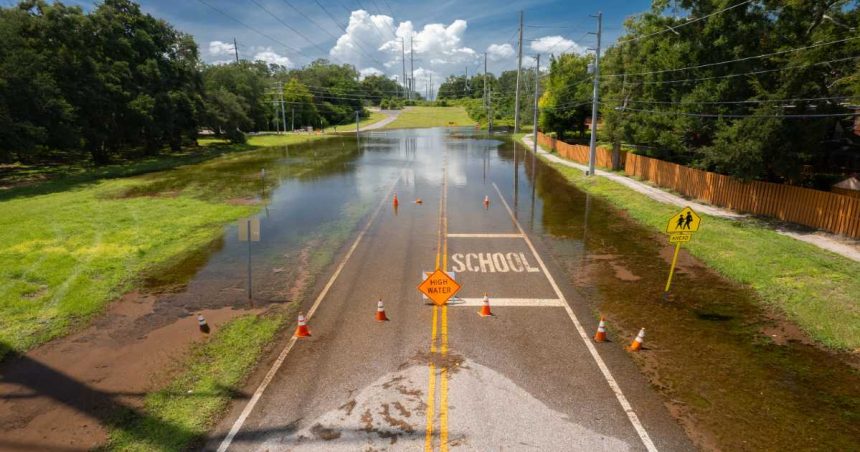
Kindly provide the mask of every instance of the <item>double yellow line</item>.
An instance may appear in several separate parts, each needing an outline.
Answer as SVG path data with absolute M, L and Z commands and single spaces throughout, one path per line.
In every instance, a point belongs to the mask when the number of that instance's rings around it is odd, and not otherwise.
M 435 416 L 435 407 L 436 367 L 432 360 L 438 352 L 443 358 L 439 373 L 440 379 L 439 427 L 440 445 L 440 451 L 448 451 L 448 367 L 443 361 L 448 352 L 448 324 L 447 305 L 438 306 L 434 303 L 431 328 L 431 361 L 428 365 L 429 374 L 426 419 L 425 451 L 433 451 L 433 432 Z M 447 217 L 446 213 L 447 205 L 447 149 L 443 161 L 442 193 L 440 199 L 440 209 L 439 234 L 437 243 L 436 268 L 447 272 Z M 439 327 L 441 322 L 441 332 Z

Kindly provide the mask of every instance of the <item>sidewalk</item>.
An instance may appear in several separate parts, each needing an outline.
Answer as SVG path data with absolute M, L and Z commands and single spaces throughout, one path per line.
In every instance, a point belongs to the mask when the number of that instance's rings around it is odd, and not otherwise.
M 712 216 L 735 220 L 746 218 L 748 215 L 686 199 L 643 182 L 633 179 L 622 174 L 597 169 L 596 174 L 614 181 L 661 203 L 672 204 L 681 207 L 689 206 L 697 212 Z M 812 232 L 803 232 L 793 231 L 780 227 L 776 227 L 775 232 L 805 242 L 855 261 L 860 262 L 860 241 L 835 235 L 820 231 Z M 541 146 L 538 150 L 538 155 L 552 162 L 586 171 L 587 166 L 564 159 L 547 151 Z M 534 145 L 531 134 L 523 137 L 522 141 L 528 148 L 533 149 Z

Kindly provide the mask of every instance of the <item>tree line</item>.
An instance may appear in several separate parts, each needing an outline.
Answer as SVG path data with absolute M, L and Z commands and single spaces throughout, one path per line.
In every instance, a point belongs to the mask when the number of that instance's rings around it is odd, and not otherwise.
M 669 0 L 654 0 L 650 11 L 626 20 L 624 33 L 606 52 L 600 62 L 600 140 L 611 142 L 616 149 L 629 144 L 636 152 L 679 163 L 744 178 L 824 186 L 838 176 L 860 170 L 860 149 L 857 136 L 852 131 L 860 98 L 860 13 L 856 1 L 840 0 L 775 1 L 681 0 L 677 5 L 688 14 L 685 18 L 668 14 Z M 540 126 L 561 136 L 573 137 L 584 136 L 585 119 L 590 117 L 592 76 L 588 69 L 592 56 L 562 55 L 552 59 L 541 102 Z
M 38 162 L 88 159 L 96 163 L 134 156 L 149 155 L 195 143 L 200 130 L 209 130 L 239 143 L 247 132 L 283 130 L 308 126 L 325 127 L 355 121 L 355 111 L 366 117 L 365 105 L 377 105 L 387 98 L 396 97 L 401 89 L 394 81 L 377 75 L 361 79 L 354 67 L 319 60 L 297 70 L 259 62 L 242 61 L 223 65 L 204 65 L 194 39 L 165 22 L 142 12 L 138 4 L 130 0 L 103 0 L 88 14 L 79 7 L 41 0 L 24 0 L 13 6 L 0 8 L 0 69 L 0 162 Z
M 443 104 L 455 104 L 464 106 L 474 120 L 484 123 L 488 123 L 488 116 L 492 116 L 494 125 L 512 125 L 514 120 L 515 102 L 515 92 L 517 80 L 517 70 L 509 70 L 501 72 L 498 77 L 492 73 L 482 74 L 475 74 L 470 77 L 463 75 L 449 75 L 438 89 L 437 100 Z M 520 83 L 521 88 L 520 111 L 521 124 L 531 124 L 533 120 L 533 102 L 529 100 L 533 93 L 535 72 L 533 68 L 523 68 Z M 487 99 L 485 103 L 484 85 L 486 79 Z

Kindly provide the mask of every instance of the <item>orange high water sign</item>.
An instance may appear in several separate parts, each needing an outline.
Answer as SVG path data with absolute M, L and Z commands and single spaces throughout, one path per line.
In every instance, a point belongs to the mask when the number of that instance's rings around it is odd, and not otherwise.
M 446 304 L 447 301 L 457 293 L 461 287 L 456 281 L 444 272 L 437 269 L 422 282 L 417 288 L 436 304 L 440 306 Z

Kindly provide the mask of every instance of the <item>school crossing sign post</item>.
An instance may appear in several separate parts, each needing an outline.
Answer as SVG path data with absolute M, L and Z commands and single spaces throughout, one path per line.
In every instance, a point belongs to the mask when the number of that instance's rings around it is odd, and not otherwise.
M 677 260 L 681 243 L 690 241 L 693 235 L 700 227 L 701 219 L 690 207 L 686 207 L 678 213 L 672 216 L 668 221 L 666 231 L 669 236 L 669 242 L 676 244 L 668 278 L 664 292 L 664 297 L 668 294 Z

